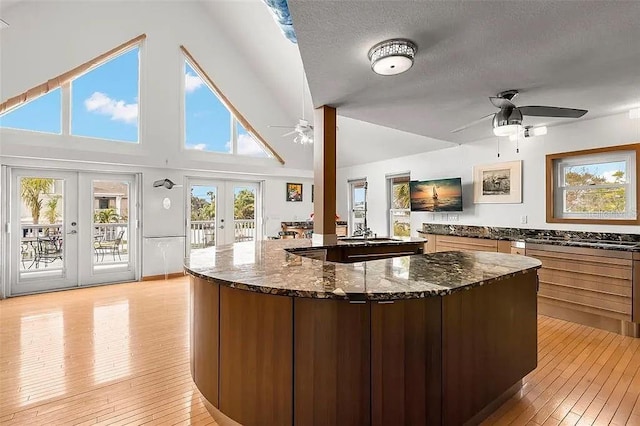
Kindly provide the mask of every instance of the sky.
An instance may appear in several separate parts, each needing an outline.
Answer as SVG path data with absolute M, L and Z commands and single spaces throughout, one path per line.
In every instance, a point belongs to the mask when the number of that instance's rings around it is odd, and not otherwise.
M 607 180 L 605 181 L 614 183 L 616 178 L 612 175 L 618 171 L 622 171 L 626 173 L 626 163 L 623 161 L 617 161 L 619 162 L 598 163 L 592 164 L 580 165 L 572 167 L 568 167 L 564 170 L 568 172 L 572 171 L 580 173 L 584 169 L 585 171 L 594 175 L 603 177 Z
M 71 82 L 71 134 L 76 135 L 134 143 L 138 143 L 139 55 L 139 48 L 135 47 L 79 77 Z M 231 136 L 232 115 L 190 65 L 185 60 L 185 148 L 197 150 L 228 153 L 232 151 Z M 0 127 L 5 127 L 61 134 L 61 89 L 56 89 L 0 117 Z M 238 136 L 238 154 L 247 156 L 268 157 L 267 153 L 241 125 L 234 120 Z

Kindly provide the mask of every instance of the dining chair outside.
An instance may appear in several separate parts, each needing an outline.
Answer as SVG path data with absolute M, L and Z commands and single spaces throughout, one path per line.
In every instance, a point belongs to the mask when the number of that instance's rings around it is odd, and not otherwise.
M 122 260 L 121 255 L 120 248 L 125 231 L 121 229 L 118 233 L 117 237 L 113 240 L 102 240 L 94 242 L 94 248 L 96 255 L 96 260 L 99 254 L 101 255 L 100 261 L 104 260 L 105 253 L 111 253 L 114 261 L 117 254 L 118 260 Z

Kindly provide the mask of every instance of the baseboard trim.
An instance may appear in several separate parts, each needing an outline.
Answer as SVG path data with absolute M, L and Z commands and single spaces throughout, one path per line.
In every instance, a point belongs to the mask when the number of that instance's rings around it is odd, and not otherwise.
M 165 278 L 165 274 L 161 274 L 159 275 L 143 276 L 141 280 L 142 281 L 164 280 Z M 186 274 L 183 272 L 173 272 L 175 273 L 171 273 L 167 274 L 166 279 L 178 278 L 183 276 Z

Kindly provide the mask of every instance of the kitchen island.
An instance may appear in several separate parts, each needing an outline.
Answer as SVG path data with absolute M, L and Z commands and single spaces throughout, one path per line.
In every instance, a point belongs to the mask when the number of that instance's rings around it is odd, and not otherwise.
M 209 258 L 191 258 L 184 267 L 191 276 L 191 370 L 193 379 L 214 416 L 221 413 L 244 425 L 334 425 L 441 424 L 452 425 L 477 422 L 494 410 L 501 399 L 517 390 L 522 378 L 537 366 L 537 319 L 536 296 L 539 261 L 522 256 L 498 253 L 448 252 L 344 263 L 326 261 L 328 248 L 310 246 L 310 240 L 280 240 L 219 246 Z M 348 242 L 338 245 L 401 246 L 407 242 Z

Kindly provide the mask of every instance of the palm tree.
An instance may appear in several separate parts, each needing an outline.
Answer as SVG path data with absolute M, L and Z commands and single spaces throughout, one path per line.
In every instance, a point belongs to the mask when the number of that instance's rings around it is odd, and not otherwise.
M 23 201 L 30 210 L 33 222 L 33 224 L 38 224 L 40 215 L 43 205 L 42 195 L 51 191 L 55 180 L 51 178 L 23 178 L 21 181 L 21 197 Z
M 121 218 L 113 208 L 109 208 L 102 210 L 96 211 L 94 214 L 94 223 L 115 223 L 119 222 Z
M 57 195 L 48 200 L 47 204 L 47 209 L 45 212 L 45 216 L 50 224 L 54 224 L 59 216 L 57 210 L 58 203 L 61 197 Z

